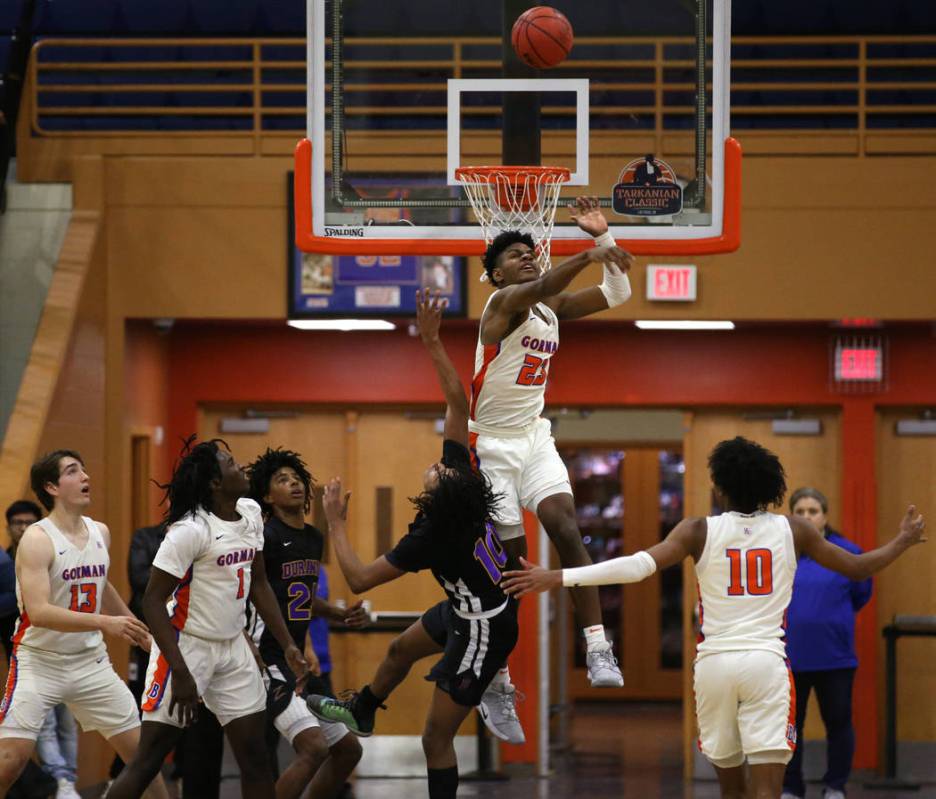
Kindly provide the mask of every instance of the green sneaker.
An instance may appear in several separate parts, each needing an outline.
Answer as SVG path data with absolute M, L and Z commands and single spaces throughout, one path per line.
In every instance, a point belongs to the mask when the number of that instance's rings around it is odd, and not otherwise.
M 343 723 L 351 732 L 360 737 L 369 737 L 373 733 L 376 709 L 368 712 L 361 706 L 359 692 L 349 692 L 345 694 L 347 698 L 340 700 L 322 695 L 312 694 L 307 697 L 306 702 L 310 711 L 321 720 L 336 723 Z

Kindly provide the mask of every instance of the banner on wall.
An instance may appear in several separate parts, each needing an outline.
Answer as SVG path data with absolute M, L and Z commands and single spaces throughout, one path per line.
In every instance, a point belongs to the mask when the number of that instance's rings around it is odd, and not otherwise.
M 426 287 L 448 298 L 447 316 L 464 316 L 466 312 L 465 283 L 466 258 L 460 256 L 406 255 L 379 256 L 367 255 L 331 255 L 301 252 L 296 248 L 292 224 L 293 216 L 292 173 L 288 178 L 289 213 L 288 248 L 288 315 L 290 319 L 323 318 L 331 316 L 386 317 L 415 314 L 417 289 Z M 419 197 L 420 182 L 418 178 L 394 178 L 392 182 L 373 180 L 372 190 L 390 195 Z M 444 214 L 458 213 L 461 209 L 444 209 Z M 390 209 L 394 213 L 405 214 L 407 209 Z

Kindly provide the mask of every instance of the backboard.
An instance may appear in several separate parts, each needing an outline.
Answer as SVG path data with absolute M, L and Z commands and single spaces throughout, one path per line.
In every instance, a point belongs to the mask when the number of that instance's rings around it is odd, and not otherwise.
M 689 254 L 731 251 L 740 244 L 740 147 L 729 135 L 730 0 L 593 0 L 589 3 L 557 0 L 547 3 L 566 14 L 576 34 L 570 57 L 552 69 L 537 70 L 521 62 L 509 45 L 511 23 L 535 2 L 523 0 L 309 0 L 307 136 L 296 148 L 295 195 L 295 242 L 302 251 L 338 254 L 481 254 L 486 243 L 455 172 L 457 167 L 496 164 L 545 164 L 566 167 L 573 173 L 561 196 L 552 242 L 553 255 L 571 254 L 592 244 L 570 220 L 564 204 L 579 194 L 600 197 L 616 240 L 636 254 Z M 375 177 L 385 189 L 374 190 Z

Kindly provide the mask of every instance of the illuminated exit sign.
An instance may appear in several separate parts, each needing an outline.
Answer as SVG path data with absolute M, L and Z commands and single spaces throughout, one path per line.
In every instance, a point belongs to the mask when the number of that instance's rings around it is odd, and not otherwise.
M 882 352 L 877 348 L 842 348 L 838 353 L 836 361 L 836 380 L 845 381 L 851 380 L 862 381 L 880 381 L 882 377 Z
M 671 301 L 688 302 L 695 301 L 697 297 L 697 267 L 693 265 L 651 265 L 647 266 L 647 299 L 653 301 Z

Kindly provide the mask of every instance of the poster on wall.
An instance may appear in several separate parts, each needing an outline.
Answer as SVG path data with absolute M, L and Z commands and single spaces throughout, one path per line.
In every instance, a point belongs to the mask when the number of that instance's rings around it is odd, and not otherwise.
M 446 316 L 465 316 L 465 279 L 466 259 L 460 256 L 408 255 L 331 255 L 301 252 L 296 248 L 293 227 L 292 173 L 288 177 L 288 314 L 291 319 L 323 318 L 340 316 L 375 317 L 411 316 L 415 314 L 417 289 L 427 287 L 449 299 Z M 420 178 L 396 178 L 369 180 L 374 196 L 419 196 Z M 404 225 L 406 209 L 386 209 L 399 215 Z M 461 209 L 441 209 L 444 214 L 460 213 Z

